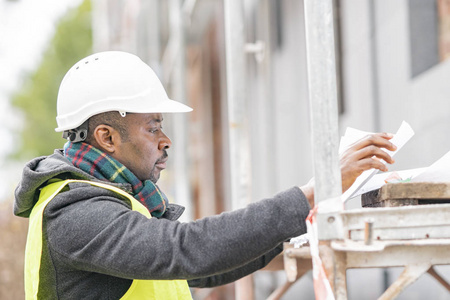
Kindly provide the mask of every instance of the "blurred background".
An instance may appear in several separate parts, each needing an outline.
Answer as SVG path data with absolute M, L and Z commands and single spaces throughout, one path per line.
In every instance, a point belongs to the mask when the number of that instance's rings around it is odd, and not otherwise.
M 187 103 L 195 110 L 187 115 L 166 115 L 165 130 L 172 139 L 171 160 L 159 183 L 171 201 L 187 206 L 184 222 L 235 208 L 231 198 L 232 171 L 230 165 L 227 84 L 224 0 L 58 0 L 0 0 L 0 139 L 0 286 L 0 299 L 23 299 L 23 258 L 28 220 L 12 216 L 13 194 L 24 164 L 33 157 L 50 154 L 65 143 L 59 133 L 55 133 L 56 100 L 59 84 L 67 70 L 80 59 L 94 52 L 109 50 L 122 50 L 137 54 L 157 72 L 172 99 Z M 401 170 L 428 166 L 450 150 L 450 85 L 446 82 L 450 74 L 450 0 L 333 0 L 338 90 L 339 131 L 342 135 L 348 126 L 367 131 L 395 132 L 404 119 L 411 125 L 416 134 L 396 157 L 396 163 L 390 170 Z M 236 75 L 246 82 L 239 103 L 246 114 L 245 148 L 249 149 L 247 183 L 251 201 L 256 201 L 292 186 L 305 184 L 313 175 L 305 43 L 305 20 L 303 0 L 239 0 L 243 3 L 245 56 L 245 70 Z M 348 270 L 348 299 L 376 299 L 401 272 L 402 268 Z M 397 299 L 449 299 L 448 291 L 426 274 L 401 294 Z M 287 280 L 284 271 L 259 271 L 250 278 L 250 287 L 255 299 L 264 299 Z M 314 299 L 311 274 L 307 272 L 281 299 Z M 235 299 L 235 283 L 219 288 L 193 291 L 195 299 Z M 450 278 L 450 267 L 440 266 L 435 269 L 446 278 Z M 347 209 L 361 207 L 359 197 L 347 202 Z

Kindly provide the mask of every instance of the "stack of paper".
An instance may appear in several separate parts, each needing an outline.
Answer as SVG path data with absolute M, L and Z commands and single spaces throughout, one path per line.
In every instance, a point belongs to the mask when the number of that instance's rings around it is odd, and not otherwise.
M 450 151 L 430 166 L 425 168 L 421 168 L 399 171 L 395 172 L 401 180 L 398 181 L 419 182 L 450 182 Z M 363 186 L 354 193 L 353 197 L 381 188 L 386 182 L 389 177 L 394 172 L 386 172 L 374 176 Z

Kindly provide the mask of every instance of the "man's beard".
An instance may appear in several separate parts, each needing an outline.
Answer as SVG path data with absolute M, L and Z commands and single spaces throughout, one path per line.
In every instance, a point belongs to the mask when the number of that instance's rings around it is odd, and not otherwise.
M 160 174 L 162 170 L 155 175 L 156 167 L 157 164 L 168 157 L 168 155 L 166 150 L 163 150 L 163 155 L 155 162 L 154 166 L 151 171 L 149 180 L 156 184 L 160 177 Z
M 149 179 L 151 181 L 155 184 L 156 184 L 160 177 L 160 173 L 159 171 L 158 175 L 154 175 L 156 168 L 156 167 L 155 165 L 151 171 Z

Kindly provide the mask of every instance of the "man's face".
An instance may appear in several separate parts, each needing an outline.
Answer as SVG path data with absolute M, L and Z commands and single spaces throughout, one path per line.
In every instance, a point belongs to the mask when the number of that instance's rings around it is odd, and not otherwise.
M 171 140 L 162 132 L 162 124 L 163 118 L 161 113 L 136 113 L 126 115 L 127 131 L 128 135 L 124 140 L 123 137 L 113 156 L 125 166 L 142 181 L 149 180 L 156 183 L 160 176 L 160 172 L 166 168 L 167 154 L 166 150 L 171 146 Z

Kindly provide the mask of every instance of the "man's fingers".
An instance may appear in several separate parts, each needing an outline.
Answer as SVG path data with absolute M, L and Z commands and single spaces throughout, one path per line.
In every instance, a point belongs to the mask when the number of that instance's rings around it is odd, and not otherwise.
M 386 165 L 381 162 L 382 161 L 372 158 L 364 158 L 366 159 L 362 159 L 357 162 L 358 168 L 363 171 L 365 171 L 371 169 L 377 169 L 383 172 L 389 171 Z
M 389 141 L 393 136 L 392 134 L 384 133 L 378 133 L 369 135 L 355 143 L 344 152 L 341 158 L 341 166 L 342 184 L 343 192 L 353 184 L 357 177 L 367 170 L 372 169 L 377 169 L 384 172 L 388 170 L 384 162 L 391 164 L 395 162 L 392 158 L 385 150 L 395 151 L 397 147 Z
M 378 133 L 369 135 L 355 143 L 343 154 L 343 158 L 347 157 L 348 160 L 355 161 L 362 159 L 375 157 L 379 159 L 382 159 L 388 163 L 392 164 L 394 161 L 390 155 L 385 151 L 380 148 L 383 148 L 392 151 L 396 150 L 396 146 L 389 141 L 390 138 L 392 138 L 392 134 L 384 133 Z
M 342 183 L 342 187 L 343 193 L 353 184 L 357 177 L 367 170 L 373 169 L 377 169 L 383 172 L 388 171 L 387 167 L 380 160 L 370 157 L 365 158 L 358 160 L 349 160 L 341 166 Z
M 386 162 L 390 164 L 394 163 L 394 159 L 386 152 L 379 148 L 373 145 L 371 145 L 366 147 L 355 152 L 354 155 L 356 160 L 359 160 L 367 158 L 373 158 L 375 157 L 379 159 L 383 159 Z
M 350 172 L 347 174 L 353 174 L 355 178 L 362 174 L 364 171 L 372 169 L 377 169 L 383 172 L 387 171 L 388 170 L 385 164 L 378 160 L 373 158 L 366 158 L 357 161 L 353 163 L 351 168 L 346 170 L 346 172 Z
M 377 134 L 372 134 L 367 136 L 360 140 L 359 140 L 353 144 L 350 148 L 354 150 L 358 150 L 366 147 L 372 145 L 382 148 L 385 148 L 391 151 L 392 151 L 396 150 L 396 146 L 389 141 L 393 136 L 392 134 L 386 133 L 375 133 Z

